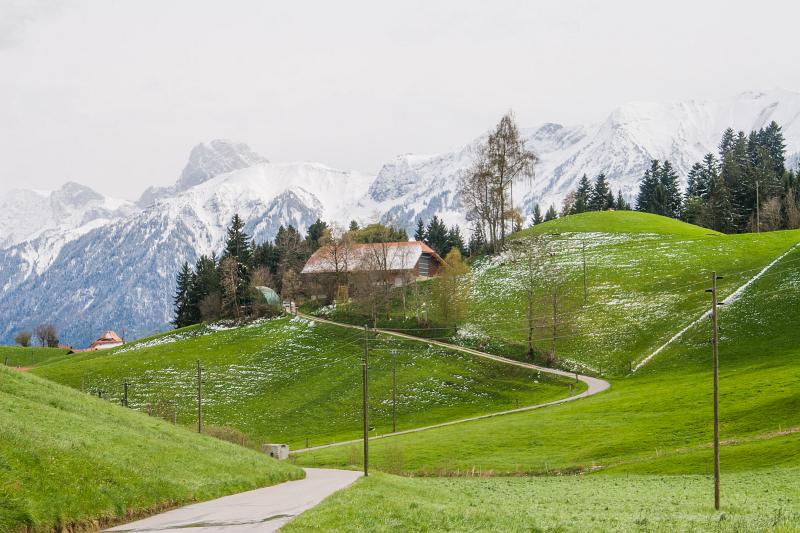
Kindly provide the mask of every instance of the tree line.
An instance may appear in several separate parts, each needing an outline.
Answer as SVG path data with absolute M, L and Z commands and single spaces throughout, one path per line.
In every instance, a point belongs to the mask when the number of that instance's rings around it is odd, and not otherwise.
M 32 339 L 36 339 L 38 344 L 42 347 L 58 348 L 59 344 L 58 330 L 55 325 L 48 323 L 43 323 L 35 326 L 32 331 L 24 330 L 17 333 L 15 337 L 15 343 L 23 347 L 30 347 Z
M 785 156 L 786 146 L 781 127 L 774 121 L 767 126 L 749 133 L 728 128 L 723 134 L 717 154 L 709 153 L 693 165 L 688 173 L 686 191 L 680 191 L 676 174 L 669 161 L 653 161 L 641 181 L 636 203 L 637 210 L 667 216 L 726 233 L 800 228 L 800 173 L 787 169 Z
M 372 224 L 362 227 L 355 221 L 350 222 L 348 230 L 342 230 L 319 219 L 309 226 L 304 236 L 292 225 L 279 227 L 274 240 L 257 243 L 245 231 L 245 221 L 236 213 L 226 231 L 224 247 L 220 254 L 200 255 L 193 268 L 185 261 L 177 274 L 175 293 L 173 299 L 174 316 L 173 325 L 178 328 L 207 321 L 267 316 L 279 311 L 265 304 L 257 287 L 268 287 L 274 290 L 285 300 L 295 299 L 303 289 L 299 273 L 310 256 L 322 246 L 340 246 L 342 242 L 355 243 L 408 241 L 406 230 L 380 224 Z

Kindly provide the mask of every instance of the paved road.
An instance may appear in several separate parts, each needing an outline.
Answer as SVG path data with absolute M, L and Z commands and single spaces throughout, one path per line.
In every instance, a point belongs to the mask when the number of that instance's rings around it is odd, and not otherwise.
M 535 365 L 480 351 L 443 342 L 426 339 L 388 330 L 377 329 L 373 330 L 382 334 L 390 335 L 404 339 L 435 345 L 503 363 L 570 378 L 576 378 L 587 385 L 587 389 L 578 394 L 549 402 L 447 422 L 370 437 L 371 440 L 406 434 L 488 418 L 514 413 L 528 411 L 572 401 L 599 393 L 610 388 L 610 383 L 601 379 L 552 368 Z M 295 450 L 291 453 L 299 453 L 361 442 L 362 438 L 345 441 Z M 319 322 L 363 331 L 362 327 L 337 322 L 308 315 L 297 313 L 300 317 Z
M 271 532 L 276 531 L 300 513 L 315 506 L 331 494 L 350 485 L 361 476 L 360 472 L 337 470 L 306 468 L 306 479 L 286 482 L 276 485 L 187 506 L 114 528 L 106 531 L 195 533 L 216 532 L 230 533 Z

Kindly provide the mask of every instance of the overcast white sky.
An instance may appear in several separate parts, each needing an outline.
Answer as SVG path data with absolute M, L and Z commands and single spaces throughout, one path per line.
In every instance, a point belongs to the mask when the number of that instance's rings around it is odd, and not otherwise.
M 53 188 L 68 180 L 82 182 L 104 193 L 135 199 L 147 185 L 174 183 L 193 144 L 218 137 L 244 141 L 272 161 L 311 160 L 372 173 L 399 152 L 433 153 L 455 148 L 489 128 L 510 107 L 524 126 L 549 121 L 569 123 L 599 120 L 618 105 L 633 100 L 714 99 L 747 90 L 800 89 L 798 22 L 800 3 L 787 1 L 575 1 L 367 1 L 303 2 L 163 0 L 0 0 L 0 194 L 12 187 Z

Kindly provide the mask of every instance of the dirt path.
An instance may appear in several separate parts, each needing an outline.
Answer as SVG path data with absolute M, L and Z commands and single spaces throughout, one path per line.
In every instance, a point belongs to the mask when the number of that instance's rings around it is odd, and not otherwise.
M 266 532 L 276 531 L 300 513 L 313 507 L 335 492 L 350 485 L 361 476 L 360 472 L 340 470 L 307 468 L 305 478 L 255 490 L 236 494 L 180 508 L 128 524 L 105 530 L 121 532 L 184 532 L 188 530 L 194 533 L 216 532 L 233 533 Z
M 375 329 L 371 331 L 404 339 L 434 345 L 503 363 L 564 377 L 573 378 L 586 384 L 588 388 L 579 394 L 556 400 L 539 404 L 487 414 L 416 428 L 370 437 L 373 440 L 411 433 L 509 414 L 528 411 L 572 401 L 599 393 L 610 388 L 610 383 L 601 379 L 556 369 L 540 366 L 511 359 L 468 348 L 382 329 Z M 362 331 L 362 327 L 341 323 L 304 314 L 298 313 L 299 317 L 318 322 L 347 328 Z M 299 453 L 361 442 L 362 438 L 345 441 L 295 450 L 291 453 Z

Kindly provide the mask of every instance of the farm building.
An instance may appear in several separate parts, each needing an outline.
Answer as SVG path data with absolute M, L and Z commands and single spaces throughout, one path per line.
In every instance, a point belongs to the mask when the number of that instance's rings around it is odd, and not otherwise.
M 108 349 L 120 346 L 124 344 L 124 340 L 113 331 L 109 330 L 91 344 L 88 350 L 99 350 Z
M 398 287 L 414 281 L 427 279 L 436 276 L 444 261 L 436 252 L 422 241 L 356 244 L 321 247 L 309 258 L 301 272 L 306 282 L 306 286 L 311 288 L 312 298 L 335 296 L 341 300 L 343 291 L 347 292 L 352 283 L 359 280 L 374 284 L 387 284 Z

